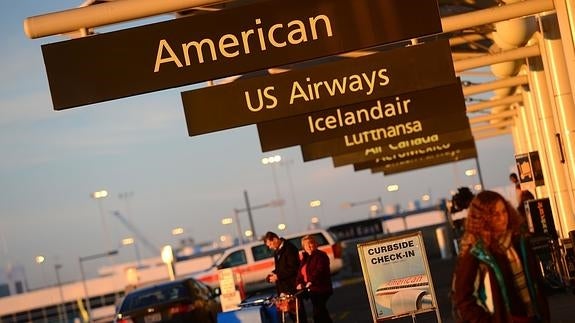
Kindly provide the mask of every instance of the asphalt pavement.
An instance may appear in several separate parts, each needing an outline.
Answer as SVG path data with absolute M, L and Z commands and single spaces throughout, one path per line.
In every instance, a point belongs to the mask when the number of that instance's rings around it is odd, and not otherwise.
M 335 322 L 344 323 L 364 323 L 373 322 L 367 294 L 362 275 L 358 275 L 343 277 L 336 277 L 335 282 L 336 288 L 328 303 L 328 307 Z M 451 304 L 449 296 L 451 280 L 454 267 L 455 259 L 436 259 L 429 262 L 430 269 L 440 314 L 440 322 L 454 322 L 451 313 Z M 551 310 L 551 323 L 575 322 L 575 295 L 570 289 L 548 289 L 547 293 Z M 435 311 L 418 315 L 414 319 L 410 316 L 396 319 L 392 322 L 439 322 Z M 311 315 L 311 306 L 307 312 Z

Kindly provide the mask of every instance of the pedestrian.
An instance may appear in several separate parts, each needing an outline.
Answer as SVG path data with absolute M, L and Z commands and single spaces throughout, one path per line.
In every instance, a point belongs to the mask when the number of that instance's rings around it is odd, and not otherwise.
M 519 214 L 524 220 L 525 221 L 524 226 L 527 230 L 528 228 L 528 224 L 530 220 L 527 217 L 530 215 L 527 215 L 526 209 L 525 202 L 536 199 L 535 198 L 535 196 L 528 190 L 522 190 L 521 193 L 519 200 L 519 203 L 517 207 L 517 210 Z
M 270 283 L 275 283 L 277 295 L 280 297 L 296 294 L 296 280 L 300 264 L 299 250 L 294 245 L 283 238 L 281 238 L 275 233 L 270 231 L 264 235 L 263 240 L 267 247 L 274 251 L 274 259 L 275 269 L 267 276 L 266 280 Z M 298 301 L 297 316 L 290 310 L 289 315 L 293 322 L 307 323 L 307 319 L 303 303 L 299 297 Z
M 469 206 L 465 229 L 454 273 L 452 291 L 452 303 L 456 322 L 549 322 L 549 310 L 547 300 L 542 289 L 542 276 L 536 265 L 535 256 L 527 244 L 525 232 L 521 230 L 522 220 L 515 208 L 501 194 L 491 191 L 483 191 L 474 198 Z
M 296 288 L 299 290 L 307 289 L 313 308 L 313 317 L 314 323 L 333 323 L 326 306 L 328 300 L 333 293 L 333 289 L 332 285 L 329 256 L 323 251 L 318 249 L 318 244 L 314 237 L 310 235 L 306 235 L 301 240 L 304 251 L 302 260 L 297 278 L 297 284 Z
M 511 183 L 512 183 L 514 187 L 516 200 L 515 202 L 518 206 L 520 202 L 521 204 L 521 198 L 522 190 L 519 178 L 517 174 L 515 173 L 510 173 L 509 175 L 509 179 Z

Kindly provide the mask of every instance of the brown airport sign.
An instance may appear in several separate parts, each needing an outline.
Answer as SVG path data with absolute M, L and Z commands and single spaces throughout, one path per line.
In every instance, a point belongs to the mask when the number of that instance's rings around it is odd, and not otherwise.
M 386 157 L 391 156 L 405 154 L 410 154 L 414 151 L 428 150 L 429 151 L 449 148 L 454 143 L 465 141 L 473 140 L 471 129 L 469 128 L 447 133 L 437 133 L 410 140 L 389 140 L 385 141 L 366 149 L 346 154 L 332 156 L 332 160 L 334 167 L 339 167 L 351 164 L 365 162 L 373 160 L 382 159 L 385 161 Z
M 446 154 L 452 152 L 463 151 L 467 149 L 475 149 L 475 143 L 473 138 L 463 141 L 459 141 L 423 148 L 419 148 L 411 149 L 401 152 L 394 153 L 381 156 L 375 159 L 356 163 L 353 164 L 354 170 L 374 169 L 382 167 L 387 169 L 396 165 L 415 164 L 421 161 L 423 161 L 439 154 Z
M 413 1 L 397 0 L 376 1 L 372 0 L 328 0 L 280 1 L 275 0 L 256 3 L 229 9 L 186 17 L 77 39 L 42 45 L 42 51 L 55 111 L 59 110 L 167 89 L 317 58 L 442 32 L 437 0 L 419 0 L 415 11 Z
M 316 65 L 308 68 L 293 70 L 278 74 L 237 80 L 231 83 L 207 87 L 181 93 L 189 136 L 191 136 L 318 111 L 377 98 L 449 84 L 456 82 L 449 43 L 446 39 L 413 46 L 389 50 L 366 56 Z
M 411 160 L 407 163 L 402 163 L 395 165 L 389 165 L 371 170 L 372 173 L 383 172 L 384 175 L 388 175 L 420 169 L 428 167 L 440 165 L 459 161 L 477 157 L 477 152 L 475 148 L 470 149 L 448 151 L 439 153 L 415 160 Z
M 329 157 L 364 152 L 375 147 L 387 145 L 397 146 L 416 145 L 422 142 L 429 142 L 433 141 L 433 136 L 452 134 L 456 134 L 466 131 L 469 127 L 468 119 L 465 113 L 458 114 L 451 114 L 445 117 L 439 116 L 430 119 L 422 120 L 424 132 L 424 134 L 418 133 L 408 134 L 402 137 L 385 139 L 372 141 L 354 142 L 351 146 L 345 137 L 340 137 L 323 141 L 306 144 L 300 147 L 304 162 Z M 460 121 L 449 122 L 445 121 L 454 119 L 458 119 Z M 357 132 L 355 136 L 361 136 Z M 379 148 L 384 150 L 385 148 Z
M 349 135 L 360 132 L 362 137 L 370 139 L 392 138 L 422 132 L 422 120 L 449 115 L 455 113 L 464 113 L 466 108 L 460 84 L 456 83 L 449 85 L 397 95 L 321 111 L 257 124 L 261 148 L 264 152 L 296 145 L 306 144 L 341 137 L 347 140 L 355 140 Z

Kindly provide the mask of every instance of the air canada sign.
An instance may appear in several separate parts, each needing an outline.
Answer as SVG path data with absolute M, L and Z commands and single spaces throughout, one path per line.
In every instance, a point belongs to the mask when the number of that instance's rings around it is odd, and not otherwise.
M 441 23 L 436 0 L 417 0 L 418 10 L 413 10 L 414 1 L 398 0 L 306 0 L 286 1 L 271 0 L 209 13 L 61 42 L 43 45 L 42 49 L 54 107 L 59 110 L 231 76 L 384 44 L 441 32 Z

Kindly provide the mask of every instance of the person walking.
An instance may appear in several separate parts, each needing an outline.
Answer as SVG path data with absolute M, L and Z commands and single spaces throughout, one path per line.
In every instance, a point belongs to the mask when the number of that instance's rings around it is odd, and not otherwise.
M 270 231 L 264 235 L 263 240 L 267 247 L 274 251 L 274 260 L 275 268 L 266 278 L 267 281 L 276 285 L 277 296 L 295 295 L 296 291 L 296 280 L 300 264 L 299 250 L 293 244 L 280 237 L 275 233 Z M 307 323 L 307 319 L 303 303 L 299 297 L 298 301 L 297 316 L 291 311 L 288 313 L 293 322 Z
M 305 289 L 309 291 L 309 295 L 313 308 L 313 321 L 316 323 L 333 323 L 326 305 L 328 300 L 333 293 L 330 266 L 330 261 L 328 255 L 324 252 L 318 249 L 318 244 L 312 235 L 306 235 L 301 240 L 304 251 L 302 260 L 296 281 L 297 283 L 296 289 L 301 290 Z
M 491 191 L 482 191 L 474 198 L 469 206 L 465 229 L 454 273 L 452 291 L 452 303 L 454 310 L 454 316 L 457 322 L 549 322 L 549 309 L 547 300 L 542 289 L 542 276 L 536 265 L 535 257 L 527 243 L 525 230 L 521 230 L 522 220 L 515 208 L 501 194 Z

